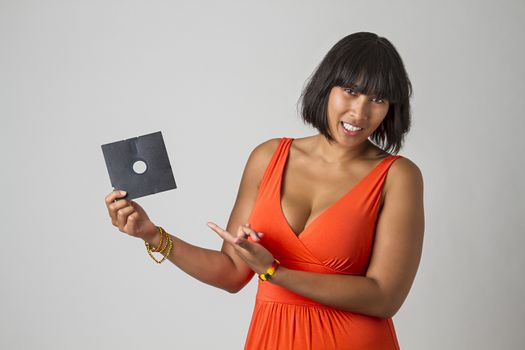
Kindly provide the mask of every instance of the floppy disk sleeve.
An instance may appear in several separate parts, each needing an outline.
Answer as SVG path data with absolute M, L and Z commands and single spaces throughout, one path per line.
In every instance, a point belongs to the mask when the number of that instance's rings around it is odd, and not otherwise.
M 160 131 L 154 133 L 102 145 L 102 149 L 110 179 L 112 186 L 116 189 L 125 190 L 127 193 L 126 199 L 133 199 L 160 192 L 177 188 L 162 135 Z

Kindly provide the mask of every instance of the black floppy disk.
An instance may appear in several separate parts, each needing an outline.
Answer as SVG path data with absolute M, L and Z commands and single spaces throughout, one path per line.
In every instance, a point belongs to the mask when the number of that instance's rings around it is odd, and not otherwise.
M 116 189 L 127 191 L 126 199 L 133 199 L 160 192 L 177 188 L 162 135 L 161 131 L 153 133 L 102 145 L 102 150 L 112 186 Z

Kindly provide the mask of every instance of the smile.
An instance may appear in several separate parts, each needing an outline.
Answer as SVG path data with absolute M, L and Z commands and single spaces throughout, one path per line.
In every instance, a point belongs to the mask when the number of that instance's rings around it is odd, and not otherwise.
M 364 129 L 345 122 L 341 122 L 344 128 L 349 131 L 358 131 Z

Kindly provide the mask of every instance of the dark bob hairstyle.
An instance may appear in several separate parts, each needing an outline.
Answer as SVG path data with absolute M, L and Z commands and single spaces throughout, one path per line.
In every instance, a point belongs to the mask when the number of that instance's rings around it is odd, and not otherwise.
M 357 92 L 389 101 L 389 109 L 383 123 L 385 139 L 381 139 L 380 133 L 381 125 L 372 133 L 369 139 L 382 149 L 391 154 L 397 154 L 403 145 L 404 137 L 410 128 L 411 121 L 409 100 L 412 94 L 412 87 L 401 58 L 393 45 L 385 38 L 369 32 L 359 32 L 344 37 L 331 48 L 310 78 L 299 99 L 301 116 L 304 122 L 313 126 L 331 142 L 335 142 L 329 130 L 327 119 L 328 96 L 333 86 L 346 87 L 353 87 Z

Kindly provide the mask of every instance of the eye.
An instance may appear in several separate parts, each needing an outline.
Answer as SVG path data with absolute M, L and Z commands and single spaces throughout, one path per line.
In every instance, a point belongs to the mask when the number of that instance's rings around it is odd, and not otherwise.
M 386 102 L 382 99 L 380 99 L 376 97 L 372 97 L 371 100 L 371 101 L 376 103 L 381 104 L 385 103 Z
M 344 87 L 343 90 L 349 94 L 353 95 L 354 96 L 358 96 L 358 93 L 352 88 L 348 87 Z

